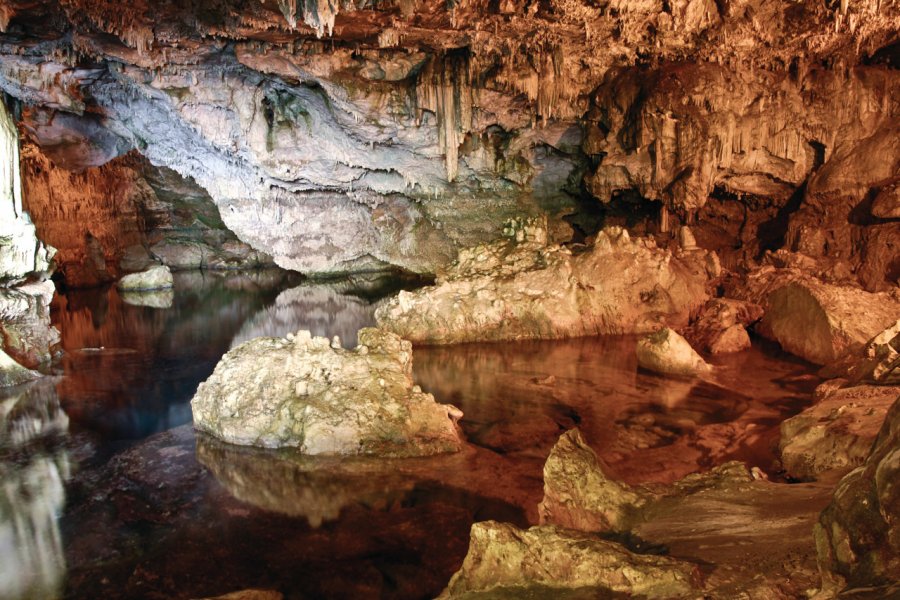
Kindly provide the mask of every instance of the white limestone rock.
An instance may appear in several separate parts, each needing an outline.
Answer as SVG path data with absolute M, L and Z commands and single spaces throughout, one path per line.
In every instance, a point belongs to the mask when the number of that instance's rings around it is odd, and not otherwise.
M 161 265 L 152 267 L 144 271 L 127 275 L 122 277 L 117 284 L 117 288 L 123 292 L 133 292 L 154 291 L 158 290 L 169 289 L 174 286 L 174 281 L 169 267 Z
M 366 327 L 358 333 L 359 345 L 351 351 L 336 347 L 325 337 L 314 337 L 307 331 L 300 331 L 292 338 L 257 338 L 232 349 L 222 359 L 209 379 L 200 385 L 192 403 L 195 428 L 233 444 L 269 447 L 295 447 L 305 454 L 328 455 L 419 456 L 458 451 L 462 443 L 456 423 L 463 414 L 453 406 L 437 404 L 431 394 L 424 393 L 412 382 L 412 345 L 394 334 Z

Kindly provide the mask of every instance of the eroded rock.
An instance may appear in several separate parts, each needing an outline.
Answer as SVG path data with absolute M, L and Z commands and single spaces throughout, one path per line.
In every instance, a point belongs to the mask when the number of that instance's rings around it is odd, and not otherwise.
M 687 376 L 694 376 L 710 372 L 712 368 L 691 346 L 681 335 L 666 327 L 648 336 L 644 337 L 637 341 L 636 352 L 639 366 L 645 369 L 668 375 Z
M 28 368 L 34 368 L 43 363 L 50 361 L 53 349 L 60 340 L 59 333 L 51 324 L 50 313 L 50 304 L 55 292 L 54 284 L 49 281 L 31 283 L 8 289 L 0 288 L 0 338 L 3 350 L 19 363 Z
M 138 292 L 155 291 L 173 288 L 174 281 L 169 267 L 162 265 L 158 265 L 141 272 L 129 274 L 121 278 L 117 284 L 117 288 L 121 291 L 126 292 Z
M 227 352 L 209 379 L 200 385 L 192 403 L 195 428 L 230 443 L 271 447 L 292 446 L 307 454 L 364 454 L 390 456 L 416 456 L 458 451 L 461 444 L 456 422 L 462 415 L 455 407 L 437 404 L 431 394 L 423 393 L 412 381 L 412 349 L 410 343 L 393 334 L 367 327 L 358 333 L 359 345 L 353 350 L 342 350 L 339 341 L 311 336 L 307 330 L 284 338 L 256 338 Z
M 544 243 L 547 234 L 525 236 L 521 242 L 501 241 L 464 250 L 456 261 L 434 286 L 411 292 L 404 292 L 375 312 L 379 325 L 415 342 L 443 344 L 485 340 L 560 338 L 599 334 L 644 333 L 657 329 L 662 325 L 686 325 L 690 312 L 707 300 L 706 286 L 710 254 L 704 251 L 686 252 L 676 255 L 659 248 L 649 238 L 632 239 L 624 229 L 611 226 L 599 233 L 593 245 L 579 250 Z
M 750 340 L 746 328 L 759 320 L 763 314 L 762 307 L 756 304 L 727 298 L 717 298 L 709 301 L 704 307 L 693 323 L 683 333 L 692 346 L 710 354 L 718 354 L 738 352 L 750 348 Z
M 779 448 L 784 468 L 791 476 L 802 479 L 814 478 L 824 471 L 835 469 L 847 470 L 862 464 L 868 455 L 889 408 L 900 394 L 900 387 L 863 385 L 851 387 L 838 387 L 847 380 L 838 380 L 822 384 L 816 391 L 816 403 L 799 414 L 782 422 Z
M 820 566 L 826 583 L 838 591 L 844 583 L 868 585 L 897 581 L 900 573 L 900 398 L 889 410 L 865 463 L 848 474 L 839 482 L 830 505 L 823 511 L 815 528 L 815 534 Z
M 592 534 L 546 525 L 521 530 L 510 524 L 488 521 L 473 524 L 469 550 L 461 569 L 454 575 L 440 599 L 465 597 L 469 593 L 482 592 L 507 593 L 524 597 L 530 589 L 573 590 L 593 588 L 649 598 L 676 598 L 691 597 L 696 592 L 699 573 L 695 565 L 663 556 L 634 554 L 617 543 L 604 540 Z
M 17 385 L 40 378 L 42 374 L 26 368 L 20 365 L 0 349 L 0 387 L 5 387 Z

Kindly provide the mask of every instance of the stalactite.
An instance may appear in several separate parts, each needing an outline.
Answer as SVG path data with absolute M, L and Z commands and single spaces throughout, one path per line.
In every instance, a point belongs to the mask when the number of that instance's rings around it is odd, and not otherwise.
M 300 18 L 308 25 L 316 31 L 317 37 L 321 37 L 326 34 L 332 35 L 336 16 L 343 5 L 340 0 L 302 0 L 302 4 L 296 0 L 278 0 L 279 7 L 292 29 L 296 28 Z
M 417 101 L 419 109 L 433 112 L 437 118 L 439 145 L 445 156 L 447 180 L 452 183 L 458 173 L 458 157 L 459 147 L 464 137 L 471 129 L 473 103 L 468 51 L 457 51 L 434 58 L 419 76 L 417 88 Z

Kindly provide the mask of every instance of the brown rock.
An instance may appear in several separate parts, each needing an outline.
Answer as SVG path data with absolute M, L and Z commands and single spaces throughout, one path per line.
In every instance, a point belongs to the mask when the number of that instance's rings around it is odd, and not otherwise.
M 750 347 L 750 340 L 746 328 L 759 320 L 763 314 L 762 307 L 751 302 L 722 298 L 709 300 L 692 324 L 684 332 L 685 338 L 695 347 L 712 354 L 730 353 L 742 351 Z

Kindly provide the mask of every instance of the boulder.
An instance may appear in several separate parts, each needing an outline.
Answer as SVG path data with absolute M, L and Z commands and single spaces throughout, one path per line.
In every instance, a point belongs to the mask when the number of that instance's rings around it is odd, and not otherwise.
M 208 380 L 200 385 L 191 403 L 195 428 L 229 443 L 268 447 L 295 447 L 305 454 L 361 454 L 385 456 L 420 456 L 460 450 L 461 442 L 456 422 L 462 415 L 454 406 L 437 404 L 431 394 L 424 393 L 412 380 L 412 345 L 394 334 L 367 327 L 358 333 L 359 345 L 353 350 L 342 349 L 338 339 L 313 338 L 307 330 L 284 338 L 257 338 L 244 343 L 226 353 Z
M 867 343 L 860 356 L 848 369 L 848 377 L 854 382 L 869 382 L 886 385 L 900 385 L 900 318 L 896 322 L 877 335 Z
M 853 585 L 868 585 L 897 582 L 900 577 L 900 397 L 891 407 L 864 464 L 847 474 L 838 484 L 831 502 L 822 512 L 814 531 L 820 568 L 827 587 L 838 590 L 846 583 Z
M 794 268 L 779 269 L 767 266 L 749 274 L 732 292 L 735 297 L 760 304 L 765 314 L 755 329 L 758 333 L 777 342 L 787 351 L 816 364 L 827 365 L 854 353 L 860 352 L 871 339 L 897 321 L 900 311 L 900 302 L 896 295 L 887 292 L 873 293 L 848 285 L 829 284 L 813 278 Z
M 594 597 L 603 591 L 648 598 L 680 598 L 696 596 L 699 580 L 699 571 L 695 565 L 663 556 L 634 554 L 620 544 L 602 539 L 594 534 L 545 525 L 522 530 L 510 524 L 486 521 L 472 525 L 469 550 L 461 568 L 453 577 L 439 598 L 445 599 L 467 597 L 470 593 L 491 592 L 499 596 L 506 592 L 508 597 L 531 597 L 529 590 L 542 590 L 547 597 L 556 597 L 564 590 L 595 590 Z
M 709 301 L 704 307 L 693 323 L 684 332 L 684 336 L 692 346 L 710 354 L 717 354 L 738 352 L 749 348 L 751 344 L 746 328 L 760 319 L 763 315 L 762 307 L 751 302 L 725 298 L 717 298 Z
M 570 248 L 546 243 L 547 234 L 528 233 L 532 228 L 507 228 L 515 237 L 461 251 L 456 262 L 430 287 L 402 293 L 375 312 L 378 325 L 415 342 L 442 344 L 489 340 L 546 339 L 602 334 L 648 333 L 664 326 L 685 326 L 690 314 L 707 300 L 706 284 L 715 265 L 711 254 L 703 250 L 683 251 L 676 255 L 657 247 L 651 238 L 631 238 L 624 228 L 608 227 L 598 234 L 592 246 Z
M 0 388 L 4 387 L 13 386 L 40 378 L 42 374 L 26 368 L 20 365 L 0 349 Z
M 162 265 L 149 268 L 144 271 L 123 276 L 117 283 L 117 288 L 123 292 L 136 292 L 151 291 L 169 289 L 174 286 L 174 281 L 169 267 Z
M 638 512 L 650 499 L 650 495 L 608 477 L 596 454 L 585 442 L 579 430 L 575 428 L 564 433 L 552 450 L 544 466 L 544 497 L 538 508 L 541 522 L 584 531 L 627 531 Z
M 788 474 L 798 479 L 813 479 L 823 472 L 835 469 L 849 470 L 863 463 L 882 424 L 888 409 L 900 394 L 900 387 L 888 387 L 865 385 L 850 387 L 839 387 L 847 380 L 834 380 L 819 386 L 815 395 L 817 403 L 781 424 L 781 436 L 779 446 L 783 466 Z
M 694 376 L 712 371 L 712 367 L 701 357 L 681 335 L 668 328 L 664 328 L 637 341 L 636 352 L 639 367 L 667 375 Z

